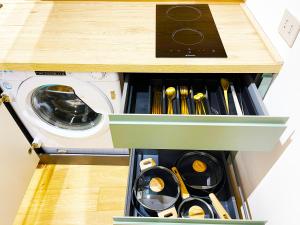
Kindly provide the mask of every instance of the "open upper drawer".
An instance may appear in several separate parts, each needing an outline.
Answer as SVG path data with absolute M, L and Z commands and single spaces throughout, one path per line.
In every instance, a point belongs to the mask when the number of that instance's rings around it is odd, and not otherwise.
M 243 151 L 267 151 L 272 150 L 286 127 L 287 117 L 283 117 L 269 116 L 264 104 L 251 75 L 239 75 L 217 74 L 213 75 L 181 74 L 174 75 L 166 74 L 155 74 L 151 75 L 147 74 L 126 74 L 125 79 L 123 95 L 124 105 L 124 114 L 120 114 L 110 115 L 110 126 L 114 147 L 119 148 L 144 148 L 167 149 L 197 149 Z M 180 85 L 187 85 L 189 92 L 187 99 L 188 110 L 190 115 L 181 115 L 181 102 Z M 206 115 L 195 115 L 196 111 L 196 105 L 193 97 L 199 92 L 205 93 L 206 97 L 203 101 L 204 108 Z M 176 91 L 176 96 L 172 103 L 174 115 L 166 114 L 168 102 L 165 91 L 170 86 L 175 87 Z M 231 84 L 228 91 L 229 113 L 226 112 L 225 102 L 222 88 L 220 84 L 220 78 L 225 78 L 229 80 Z M 151 114 L 154 96 L 155 91 L 160 91 L 160 109 L 162 114 Z

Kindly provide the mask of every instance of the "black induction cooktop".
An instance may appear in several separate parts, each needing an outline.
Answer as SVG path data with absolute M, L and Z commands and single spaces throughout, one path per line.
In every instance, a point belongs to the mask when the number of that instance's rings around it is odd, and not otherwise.
M 193 58 L 202 57 L 210 57 L 223 58 L 227 57 L 226 53 L 211 13 L 208 4 L 194 4 L 190 5 L 156 5 L 156 57 L 162 57 L 173 58 L 171 57 L 184 58 L 189 57 Z

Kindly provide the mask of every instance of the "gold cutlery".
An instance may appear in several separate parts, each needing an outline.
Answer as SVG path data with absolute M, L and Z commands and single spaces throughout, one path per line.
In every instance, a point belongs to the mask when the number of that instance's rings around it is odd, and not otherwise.
M 161 114 L 162 112 L 161 97 L 161 92 L 159 90 L 155 90 L 154 92 L 152 106 L 152 114 Z
M 202 115 L 200 114 L 206 115 L 205 105 L 204 105 L 203 101 L 206 96 L 203 93 L 199 92 L 201 93 L 196 93 L 198 94 L 194 95 L 194 99 L 196 107 L 196 114 Z
M 151 112 L 152 114 L 156 114 L 156 92 L 154 92 L 152 104 Z
M 180 90 L 181 102 L 181 113 L 184 114 L 189 114 L 188 106 L 187 104 L 188 88 L 187 86 L 180 86 Z
M 158 109 L 157 113 L 160 114 L 162 114 L 162 94 L 159 90 L 157 93 L 157 101 Z
M 173 87 L 168 87 L 166 90 L 166 95 L 168 100 L 167 113 L 169 114 L 173 114 L 173 101 L 176 95 L 176 89 Z
M 225 102 L 226 106 L 226 111 L 228 115 L 229 113 L 229 106 L 228 99 L 228 95 L 229 81 L 226 79 L 222 78 L 221 81 L 221 85 L 223 89 Z

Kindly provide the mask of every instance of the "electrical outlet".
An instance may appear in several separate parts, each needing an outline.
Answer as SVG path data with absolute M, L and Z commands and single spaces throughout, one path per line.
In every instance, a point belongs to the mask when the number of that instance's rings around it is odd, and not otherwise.
M 288 10 L 285 10 L 282 20 L 279 27 L 279 33 L 289 46 L 290 47 L 292 47 L 297 37 L 300 30 L 300 23 L 297 19 L 297 18 L 292 15 Z

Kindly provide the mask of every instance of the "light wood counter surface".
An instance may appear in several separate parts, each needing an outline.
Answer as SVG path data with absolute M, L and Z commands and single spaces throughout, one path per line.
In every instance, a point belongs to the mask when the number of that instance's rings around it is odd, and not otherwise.
M 83 1 L 45 1 L 23 0 L 11 1 L 3 0 L 3 6 L 0 10 L 0 69 L 23 70 L 55 70 L 80 71 L 151 72 L 260 72 L 278 73 L 281 67 L 281 60 L 264 35 L 258 28 L 245 6 L 234 1 L 230 3 L 212 3 L 210 7 L 228 56 L 226 59 L 208 58 L 155 58 L 155 7 L 158 2 L 123 2 Z M 191 3 L 200 3 L 196 1 Z
M 128 166 L 88 165 L 49 165 L 51 164 L 37 168 L 21 205 L 15 220 L 14 225 L 65 225 L 69 224 L 76 225 L 112 225 L 112 216 L 123 216 L 124 212 L 128 174 Z

